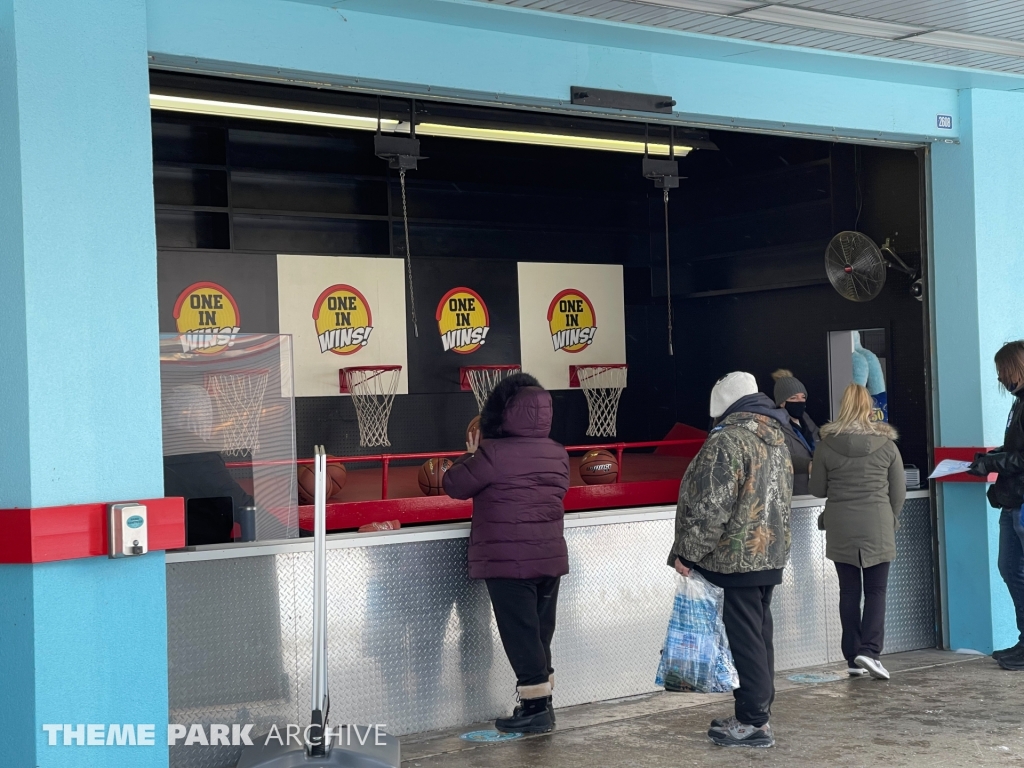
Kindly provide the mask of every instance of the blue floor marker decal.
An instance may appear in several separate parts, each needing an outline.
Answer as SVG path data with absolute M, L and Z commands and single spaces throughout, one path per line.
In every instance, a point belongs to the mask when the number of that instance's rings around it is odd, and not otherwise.
M 521 738 L 523 733 L 502 733 L 495 730 L 480 730 L 462 734 L 460 738 L 467 741 L 479 743 L 488 743 L 509 741 Z
M 829 672 L 811 672 L 809 673 L 797 673 L 787 677 L 788 680 L 799 683 L 821 683 L 838 681 L 843 679 L 847 676 L 841 674 Z

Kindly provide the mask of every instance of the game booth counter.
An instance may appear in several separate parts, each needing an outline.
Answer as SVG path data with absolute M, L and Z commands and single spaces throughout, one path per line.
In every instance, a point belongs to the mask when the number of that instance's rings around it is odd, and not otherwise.
M 195 722 L 300 722 L 308 698 L 313 618 L 314 445 L 325 447 L 326 617 L 334 722 L 382 722 L 399 735 L 479 722 L 507 711 L 513 685 L 482 584 L 469 579 L 465 554 L 473 502 L 447 498 L 441 480 L 450 461 L 462 454 L 489 392 L 506 376 L 528 372 L 553 395 L 552 438 L 568 447 L 572 482 L 564 501 L 571 574 L 563 580 L 554 649 L 559 706 L 651 692 L 675 585 L 667 565 L 680 480 L 707 436 L 709 391 L 728 371 L 748 370 L 771 396 L 775 369 L 790 369 L 805 387 L 807 416 L 820 425 L 835 416 L 843 389 L 853 380 L 870 388 L 878 415 L 899 427 L 908 491 L 887 608 L 887 651 L 932 647 L 937 643 L 935 513 L 920 470 L 929 466 L 927 311 L 918 283 L 925 267 L 922 157 L 917 150 L 691 128 L 667 123 L 553 113 L 154 72 L 151 86 L 166 493 L 186 499 L 187 547 L 167 555 L 170 716 Z M 816 523 L 824 500 L 798 496 L 793 502 L 793 555 L 775 603 L 777 658 L 781 669 L 839 660 L 838 584 Z M 237 747 L 174 748 L 172 765 L 231 766 Z
M 327 526 L 331 532 L 377 525 L 399 526 L 432 522 L 470 519 L 473 502 L 449 498 L 440 486 L 441 477 L 451 460 L 465 452 L 388 454 L 353 457 L 328 457 L 329 466 L 346 468 L 344 475 L 344 485 L 334 482 L 334 492 L 327 505 Z M 570 454 L 570 487 L 563 502 L 567 512 L 674 503 L 683 473 L 704 442 L 703 436 L 684 440 L 668 440 L 645 443 L 607 443 L 566 447 Z M 311 502 L 298 507 L 298 524 L 301 531 L 312 531 L 313 509 Z M 365 464 L 380 465 L 372 468 L 357 468 Z M 308 466 L 308 460 L 300 460 L 300 466 Z M 311 501 L 300 494 L 300 502 Z
M 646 130 L 657 157 L 451 139 L 431 141 L 429 164 L 406 136 L 317 127 L 163 109 L 172 102 L 155 97 L 153 119 L 160 242 L 161 368 L 166 493 L 186 499 L 186 548 L 167 555 L 169 691 L 172 720 L 207 723 L 250 721 L 258 732 L 307 717 L 316 626 L 328 640 L 333 722 L 383 722 L 397 736 L 493 719 L 507 710 L 513 685 L 482 584 L 468 579 L 466 552 L 473 503 L 445 496 L 442 473 L 463 450 L 488 395 L 506 376 L 528 372 L 553 394 L 553 435 L 571 454 L 571 484 L 564 501 L 571 574 L 563 580 L 555 648 L 559 706 L 650 693 L 675 588 L 667 565 L 680 479 L 707 437 L 709 393 L 718 376 L 748 369 L 771 395 L 775 368 L 790 367 L 807 389 L 807 413 L 819 424 L 833 417 L 845 385 L 856 380 L 870 388 L 878 416 L 900 426 L 908 490 L 887 607 L 887 651 L 932 647 L 937 643 L 933 509 L 918 468 L 928 466 L 924 317 L 911 274 L 878 272 L 872 249 L 841 223 L 919 233 L 918 207 L 881 205 L 894 185 L 916 201 L 920 168 L 913 152 L 823 147 L 808 141 L 732 135 Z M 775 600 L 777 660 L 780 670 L 840 660 L 837 581 L 817 525 L 822 499 L 794 498 L 792 560 Z M 217 768 L 239 759 L 238 746 L 171 747 L 171 764 Z M 314 446 L 324 446 L 324 570 L 314 556 Z M 193 210 L 184 199 L 215 200 L 223 181 L 232 193 L 230 210 Z M 827 273 L 834 260 L 855 258 L 875 266 L 872 274 Z M 443 111 L 444 105 L 381 101 L 382 123 L 403 109 Z M 317 573 L 326 581 L 326 605 L 320 625 L 309 602 Z M 771 212 L 778 187 L 795 203 L 785 228 Z M 702 219 L 667 201 L 676 189 L 694 207 L 709 194 Z M 211 228 L 223 216 L 227 238 L 211 249 L 200 215 Z M 691 168 L 693 190 L 673 187 L 673 168 Z M 915 233 L 898 257 L 922 263 Z M 566 171 L 584 160 L 591 176 L 581 185 Z M 767 149 L 786 155 L 786 165 L 764 159 Z M 771 242 L 796 238 L 804 244 L 780 248 Z

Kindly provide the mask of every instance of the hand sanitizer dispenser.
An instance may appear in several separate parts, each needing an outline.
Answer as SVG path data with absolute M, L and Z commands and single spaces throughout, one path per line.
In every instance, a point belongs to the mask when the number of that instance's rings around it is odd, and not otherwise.
M 109 558 L 128 557 L 145 554 L 148 550 L 148 519 L 146 506 L 136 503 L 118 503 L 109 505 Z

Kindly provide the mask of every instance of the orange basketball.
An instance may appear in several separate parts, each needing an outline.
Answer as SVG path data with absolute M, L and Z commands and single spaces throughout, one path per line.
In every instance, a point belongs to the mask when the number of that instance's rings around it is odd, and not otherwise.
M 591 450 L 583 456 L 580 462 L 579 469 L 581 477 L 587 485 L 614 483 L 618 472 L 618 462 L 614 454 L 604 449 Z
M 446 458 L 438 459 L 432 458 L 424 462 L 419 471 L 418 476 L 419 487 L 423 494 L 429 496 L 435 496 L 444 494 L 442 483 L 443 475 L 452 465 L 452 461 Z
M 328 502 L 340 500 L 341 494 L 347 480 L 347 470 L 344 464 L 339 463 L 327 464 L 327 498 Z
M 315 472 L 312 464 L 299 464 L 297 470 L 297 483 L 299 500 L 300 504 L 308 505 L 315 503 Z M 327 463 L 326 492 L 327 502 L 338 501 L 347 479 L 347 471 L 344 465 L 339 463 Z
M 474 432 L 479 432 L 481 428 L 480 423 L 481 418 L 479 414 L 470 421 L 466 431 L 466 441 L 468 444 L 471 434 Z

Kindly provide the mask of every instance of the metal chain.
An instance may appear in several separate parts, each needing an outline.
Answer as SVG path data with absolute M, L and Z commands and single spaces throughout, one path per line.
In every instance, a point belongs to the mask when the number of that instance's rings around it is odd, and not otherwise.
M 672 292 L 670 261 L 669 228 L 669 210 L 668 206 L 669 198 L 669 189 L 665 188 L 663 192 L 664 210 L 665 235 L 666 278 L 667 282 L 667 318 L 668 340 L 668 352 L 670 356 L 674 356 L 673 345 L 673 325 Z
M 418 338 L 418 327 L 414 294 L 410 244 L 405 183 L 406 170 L 400 168 L 400 181 L 402 201 L 404 233 L 405 239 L 405 249 L 408 285 L 410 300 L 411 315 L 415 337 Z

